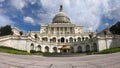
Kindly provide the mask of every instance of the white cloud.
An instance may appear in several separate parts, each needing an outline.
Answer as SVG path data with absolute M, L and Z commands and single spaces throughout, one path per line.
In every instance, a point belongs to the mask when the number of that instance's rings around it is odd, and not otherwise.
M 110 18 L 111 20 L 113 18 L 117 20 L 120 20 L 120 0 L 110 0 L 112 1 L 109 0 L 108 1 L 105 7 L 103 7 L 107 10 L 104 10 L 104 11 L 106 15 L 106 17 Z M 105 4 L 104 3 L 104 5 L 105 5 Z
M 117 20 L 120 20 L 120 0 L 50 0 L 52 1 L 45 0 L 41 0 L 42 5 L 45 10 L 46 10 L 48 14 L 56 14 L 57 10 L 58 12 L 59 6 L 61 3 L 63 6 L 64 12 L 70 17 L 71 21 L 76 23 L 77 24 L 81 24 L 85 26 L 87 28 L 94 31 L 100 26 L 101 26 L 101 22 L 102 24 L 101 19 L 104 14 L 107 18 L 113 19 L 113 18 Z M 49 21 L 51 20 L 49 19 L 48 19 Z M 52 16 L 51 18 L 53 18 Z
M 48 11 L 49 15 L 50 13 L 52 14 L 54 13 L 55 15 L 59 8 L 60 3 L 61 4 L 63 5 L 63 9 L 66 14 L 70 17 L 71 21 L 76 23 L 77 24 L 81 24 L 85 26 L 86 28 L 90 28 L 92 30 L 96 30 L 100 23 L 100 17 L 101 11 L 100 13 L 101 9 L 99 7 L 101 6 L 101 2 L 97 0 L 75 0 L 77 1 L 71 0 L 58 0 L 54 1 L 56 0 L 51 0 L 50 2 L 47 0 L 41 0 L 43 8 L 44 8 Z
M 28 23 L 32 23 L 30 24 L 35 25 L 35 22 L 33 18 L 31 17 L 27 17 L 29 16 L 25 17 L 24 16 L 24 21 Z
M 10 21 L 10 18 L 7 16 L 0 14 L 0 26 L 11 25 L 15 24 L 14 23 L 11 19 Z
M 0 2 L 4 2 L 6 0 L 0 0 Z
M 22 9 L 26 4 L 25 0 L 10 0 L 10 4 L 16 8 L 17 9 L 22 10 Z

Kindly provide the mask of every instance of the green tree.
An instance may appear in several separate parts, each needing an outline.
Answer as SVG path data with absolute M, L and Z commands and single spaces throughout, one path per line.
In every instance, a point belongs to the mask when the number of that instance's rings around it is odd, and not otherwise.
M 115 25 L 111 26 L 110 30 L 113 34 L 117 34 L 120 35 L 120 21 L 118 21 Z
M 13 35 L 12 29 L 10 25 L 6 25 L 6 26 L 0 28 L 0 36 L 11 35 Z

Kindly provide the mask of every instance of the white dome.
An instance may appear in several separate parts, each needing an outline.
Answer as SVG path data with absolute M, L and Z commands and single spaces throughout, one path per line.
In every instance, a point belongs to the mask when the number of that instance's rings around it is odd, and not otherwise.
M 70 23 L 70 20 L 68 16 L 63 12 L 62 13 L 62 9 L 61 7 L 60 12 L 57 13 L 53 19 L 52 23 Z

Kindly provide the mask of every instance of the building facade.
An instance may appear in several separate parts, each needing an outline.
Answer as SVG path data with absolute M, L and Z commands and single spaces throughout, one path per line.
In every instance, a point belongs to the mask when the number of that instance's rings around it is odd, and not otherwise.
M 40 32 L 31 32 L 31 36 L 35 37 L 34 36 L 35 34 L 37 35 L 39 39 L 38 40 L 44 44 L 47 44 L 51 46 L 55 46 L 58 48 L 56 49 L 60 49 L 63 45 L 66 45 L 66 47 L 70 48 L 74 46 L 73 44 L 79 42 L 83 41 L 84 40 L 89 39 L 89 34 L 93 33 L 89 31 L 84 31 L 83 27 L 84 28 L 82 25 L 73 24 L 70 20 L 70 19 L 63 11 L 62 5 L 61 4 L 59 11 L 54 17 L 52 21 L 53 22 L 47 25 L 41 25 L 41 27 Z
M 55 15 L 51 23 L 50 23 L 46 25 L 41 25 L 40 31 L 31 31 L 24 35 L 21 35 L 19 34 L 20 30 L 15 28 L 13 30 L 14 34 L 13 35 L 5 36 L 0 37 L 0 45 L 5 46 L 6 46 L 21 50 L 25 50 L 29 52 L 31 51 L 29 50 L 33 50 L 45 52 L 51 52 L 66 53 L 79 52 L 96 51 L 100 51 L 106 49 L 115 47 L 119 47 L 120 46 L 119 43 L 120 38 L 118 36 L 116 37 L 112 35 L 107 35 L 95 34 L 95 32 L 85 31 L 84 32 L 84 27 L 81 25 L 73 24 L 70 19 L 63 11 L 63 9 L 61 5 L 59 11 L 56 15 Z

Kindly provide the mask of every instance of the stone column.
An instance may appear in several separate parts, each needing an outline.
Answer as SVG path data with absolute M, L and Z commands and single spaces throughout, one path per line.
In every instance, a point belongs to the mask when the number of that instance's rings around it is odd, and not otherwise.
M 63 32 L 65 35 L 65 27 L 63 27 Z

